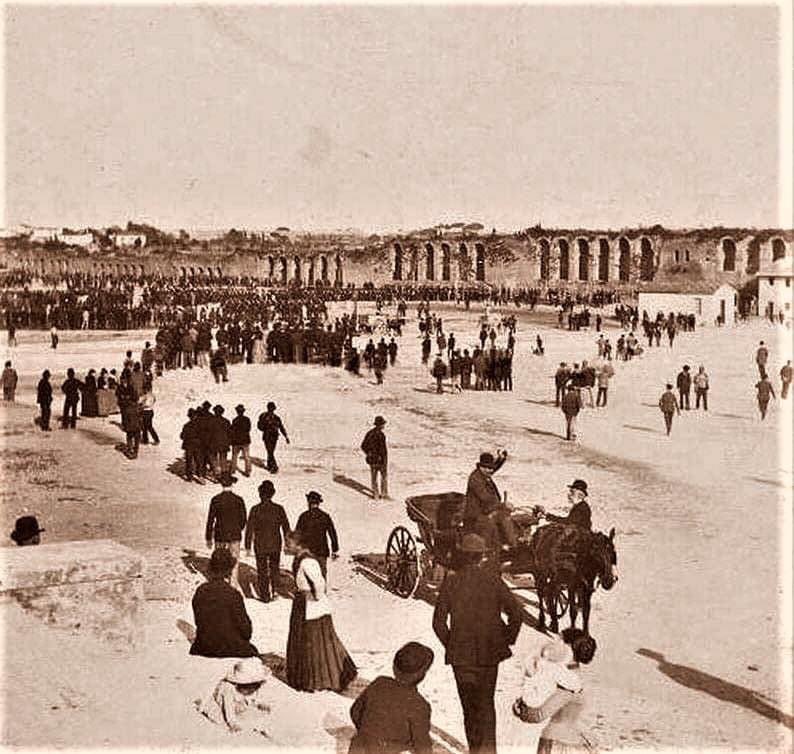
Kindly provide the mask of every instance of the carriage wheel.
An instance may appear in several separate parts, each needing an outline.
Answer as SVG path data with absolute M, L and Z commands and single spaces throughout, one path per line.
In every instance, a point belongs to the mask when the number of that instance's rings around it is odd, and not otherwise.
M 419 583 L 420 567 L 416 544 L 412 535 L 405 527 L 398 526 L 391 533 L 388 539 L 386 550 L 386 567 L 389 588 L 399 596 L 406 598 L 412 595 Z
M 565 615 L 569 607 L 570 601 L 570 594 L 567 587 L 561 587 L 554 596 L 554 599 L 552 607 L 554 613 L 553 617 L 560 619 Z

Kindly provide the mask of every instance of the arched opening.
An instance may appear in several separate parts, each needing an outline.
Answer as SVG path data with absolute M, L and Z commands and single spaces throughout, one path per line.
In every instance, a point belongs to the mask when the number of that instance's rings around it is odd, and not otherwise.
M 549 241 L 545 239 L 540 239 L 540 279 L 546 281 L 550 279 L 550 246 Z
M 198 267 L 197 270 L 199 276 L 204 276 L 204 270 L 202 267 Z
M 190 277 L 193 278 L 195 277 L 195 269 L 192 267 L 189 268 Z
M 294 277 L 296 281 L 301 282 L 302 280 L 302 267 L 300 258 L 296 256 L 294 259 Z
M 328 261 L 326 256 L 321 256 L 320 260 L 321 266 L 321 279 L 323 283 L 329 283 L 329 276 Z
M 313 286 L 315 281 L 315 259 L 311 258 L 309 262 L 307 277 L 307 282 L 309 286 Z
M 435 279 L 434 252 L 433 244 L 427 243 L 425 248 L 426 254 L 426 280 L 432 281 Z
M 139 277 L 143 277 L 145 273 L 144 267 L 143 265 L 139 265 L 138 271 Z
M 342 287 L 343 283 L 343 275 L 342 262 L 341 255 L 337 253 L 335 259 L 335 286 Z
M 287 285 L 288 279 L 288 263 L 286 257 L 280 257 L 280 279 L 281 285 Z
M 411 254 L 410 259 L 410 264 L 409 279 L 414 282 L 418 281 L 418 250 L 416 246 L 412 246 L 410 250 Z
M 654 274 L 654 253 L 649 239 L 643 237 L 641 240 L 640 277 L 640 281 L 649 281 L 653 280 Z
M 180 277 L 184 279 L 185 278 L 187 277 L 187 271 L 185 267 L 181 267 L 180 270 Z
M 722 243 L 723 263 L 722 267 L 723 271 L 728 271 L 733 272 L 736 268 L 736 243 L 731 239 L 724 239 Z
M 785 258 L 786 254 L 786 249 L 785 244 L 783 240 L 779 238 L 772 239 L 772 262 Z
M 475 279 L 480 282 L 484 282 L 486 278 L 486 270 L 485 249 L 483 244 L 477 243 L 475 246 L 475 257 L 476 261 L 475 268 Z
M 222 271 L 220 267 L 217 267 L 217 276 L 220 278 L 224 277 Z
M 443 242 L 442 247 L 442 281 L 450 281 L 451 277 L 451 250 L 449 244 Z
M 560 239 L 558 242 L 559 252 L 559 280 L 569 280 L 570 264 L 570 250 L 568 242 L 564 239 Z
M 398 281 L 402 281 L 403 255 L 403 251 L 401 245 L 398 243 L 394 243 L 394 257 L 393 280 Z
M 598 276 L 598 280 L 601 282 L 607 282 L 609 278 L 610 249 L 608 240 L 603 238 L 599 240 Z
M 467 247 L 465 243 L 461 243 L 459 247 L 459 264 L 460 280 L 467 283 L 470 279 L 471 267 L 471 263 Z
M 268 256 L 268 277 L 272 280 L 275 276 L 275 261 L 273 256 Z
M 578 239 L 577 242 L 579 254 L 579 262 L 578 279 L 581 281 L 589 281 L 590 259 L 590 250 L 588 241 L 584 239 Z
M 214 272 L 212 268 L 210 267 L 207 268 L 207 273 L 210 280 L 213 280 L 214 276 Z
M 619 282 L 628 282 L 630 278 L 630 269 L 631 263 L 630 246 L 629 241 L 623 237 L 619 239 Z

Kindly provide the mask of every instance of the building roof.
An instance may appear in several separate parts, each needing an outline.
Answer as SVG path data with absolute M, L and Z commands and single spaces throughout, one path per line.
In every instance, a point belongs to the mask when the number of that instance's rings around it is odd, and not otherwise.
M 758 277 L 790 277 L 794 276 L 794 259 L 789 252 L 786 256 L 774 261 L 765 261 L 761 266 L 758 273 Z
M 720 288 L 727 287 L 735 291 L 735 287 L 728 283 L 706 280 L 699 280 L 683 279 L 679 281 L 671 281 L 654 282 L 640 290 L 639 293 L 665 294 L 682 295 L 714 295 Z

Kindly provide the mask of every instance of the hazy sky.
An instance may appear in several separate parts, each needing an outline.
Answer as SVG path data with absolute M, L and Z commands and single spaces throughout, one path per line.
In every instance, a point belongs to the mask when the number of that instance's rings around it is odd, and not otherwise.
M 254 227 L 404 229 L 463 220 L 511 230 L 541 222 L 547 226 L 619 227 L 659 222 L 666 225 L 778 225 L 778 11 L 773 7 L 336 7 L 24 7 L 6 8 L 6 222 L 75 226 L 121 224 L 133 218 L 167 227 Z

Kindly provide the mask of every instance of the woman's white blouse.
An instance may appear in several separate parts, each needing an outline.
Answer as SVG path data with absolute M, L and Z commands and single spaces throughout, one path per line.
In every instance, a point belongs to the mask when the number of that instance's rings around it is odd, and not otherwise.
M 312 620 L 331 614 L 330 605 L 326 592 L 326 583 L 321 571 L 318 561 L 313 558 L 307 557 L 301 561 L 296 577 L 297 588 L 306 595 L 306 609 L 305 620 Z M 310 580 L 314 587 L 315 599 L 312 595 L 312 589 L 310 585 Z

